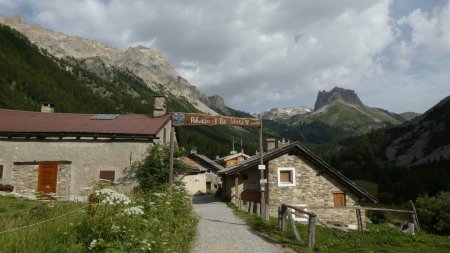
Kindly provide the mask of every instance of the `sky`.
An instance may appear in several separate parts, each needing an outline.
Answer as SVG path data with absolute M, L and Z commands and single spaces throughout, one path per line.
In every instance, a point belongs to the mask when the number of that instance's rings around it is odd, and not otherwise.
M 450 3 L 443 0 L 313 0 L 245 0 L 189 0 L 72 0 L 0 0 L 0 13 L 4 15 L 23 15 L 27 23 L 40 25 L 53 30 L 100 41 L 110 46 L 122 49 L 142 45 L 162 51 L 170 63 L 181 75 L 207 95 L 219 95 L 223 97 L 227 106 L 248 112 L 257 113 L 276 107 L 299 106 L 313 107 L 319 90 L 331 90 L 334 86 L 355 90 L 364 104 L 398 113 L 409 111 L 422 113 L 450 94 Z

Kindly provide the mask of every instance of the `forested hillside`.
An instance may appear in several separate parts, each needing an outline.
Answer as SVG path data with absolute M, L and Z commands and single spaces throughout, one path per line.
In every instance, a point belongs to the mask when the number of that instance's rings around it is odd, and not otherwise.
M 131 72 L 120 68 L 114 68 L 110 70 L 104 70 L 101 75 L 89 71 L 84 68 L 85 62 L 71 58 L 58 59 L 41 50 L 18 32 L 6 26 L 0 26 L 0 108 L 39 111 L 41 102 L 51 102 L 56 105 L 55 112 L 87 113 L 141 113 L 150 114 L 153 110 L 153 96 L 158 93 L 147 87 L 143 81 Z M 245 149 L 249 152 L 255 152 L 257 136 L 255 131 L 226 127 L 220 128 L 179 128 L 180 145 L 189 148 L 195 146 L 203 153 L 211 157 L 228 154 L 231 149 L 233 136 L 237 139 L 243 136 Z M 168 111 L 196 112 L 197 110 L 186 100 L 169 94 L 165 94 L 168 98 Z
M 414 200 L 419 195 L 427 194 L 434 195 L 441 191 L 450 191 L 450 156 L 449 152 L 450 142 L 450 97 L 448 97 L 421 116 L 400 126 L 380 130 L 364 135 L 346 139 L 318 148 L 318 152 L 335 167 L 347 176 L 355 180 L 363 180 L 376 183 L 378 187 L 378 198 L 384 203 L 402 203 L 410 199 Z

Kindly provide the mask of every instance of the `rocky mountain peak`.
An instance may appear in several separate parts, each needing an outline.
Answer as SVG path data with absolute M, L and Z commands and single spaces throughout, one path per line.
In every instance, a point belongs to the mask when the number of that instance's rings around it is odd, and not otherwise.
M 319 92 L 317 96 L 317 99 L 315 103 L 314 108 L 315 111 L 323 107 L 324 106 L 332 103 L 338 101 L 354 105 L 360 106 L 364 106 L 364 105 L 359 98 L 355 91 L 338 87 L 334 87 L 331 91 L 328 92 L 324 90 Z
M 0 23 L 11 27 L 22 33 L 32 42 L 49 53 L 58 58 L 71 57 L 82 60 L 90 59 L 94 58 L 102 62 L 109 68 L 118 67 L 132 71 L 135 75 L 143 79 L 147 86 L 152 89 L 161 93 L 170 93 L 177 97 L 184 97 L 190 103 L 200 111 L 211 114 L 218 114 L 202 102 L 202 99 L 205 95 L 200 92 L 197 87 L 192 85 L 185 79 L 181 77 L 166 59 L 163 54 L 159 51 L 139 45 L 125 50 L 116 49 L 96 41 L 75 36 L 71 36 L 44 28 L 38 25 L 30 25 L 24 22 L 23 17 L 7 17 L 0 15 Z

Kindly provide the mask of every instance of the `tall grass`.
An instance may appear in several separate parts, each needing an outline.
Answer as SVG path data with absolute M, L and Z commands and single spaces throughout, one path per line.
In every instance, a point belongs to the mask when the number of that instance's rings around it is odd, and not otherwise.
M 119 202 L 111 204 L 105 201 L 105 196 L 99 196 L 99 203 L 95 212 L 89 212 L 85 203 L 77 203 L 65 201 L 55 201 L 49 202 L 35 201 L 11 197 L 0 197 L 0 252 L 157 252 L 189 252 L 191 244 L 195 236 L 197 220 L 193 212 L 190 199 L 183 188 L 175 187 L 171 194 L 167 194 L 167 190 L 164 186 L 156 190 L 147 193 L 129 197 L 130 202 Z M 48 220 L 73 211 L 72 214 L 37 225 L 14 231 L 2 233 L 4 231 Z M 80 212 L 75 210 L 81 208 Z
M 277 229 L 277 219 L 272 217 L 268 222 L 254 215 L 241 211 L 235 210 L 236 214 L 245 220 L 250 227 L 264 236 L 271 240 L 293 249 L 298 252 L 391 252 L 434 252 L 439 253 L 450 252 L 450 238 L 447 236 L 441 236 L 420 232 L 414 236 L 401 232 L 397 228 L 379 224 L 367 224 L 368 230 L 363 232 L 353 231 L 346 232 L 335 229 L 322 227 L 318 225 L 316 228 L 316 241 L 315 248 L 311 250 L 301 243 L 296 240 L 289 224 L 287 231 L 283 232 Z M 307 237 L 307 225 L 301 224 L 296 224 L 301 237 L 305 242 Z
M 51 221 L 36 225 L 33 225 L 65 214 L 80 208 L 85 204 L 66 201 L 34 201 L 20 198 L 10 197 L 0 197 L 0 247 L 0 252 L 80 252 L 81 248 L 76 242 L 74 235 L 73 224 L 79 221 L 80 216 L 80 212 L 75 212 L 71 214 Z M 32 225 L 26 228 L 4 233 L 1 232 L 29 225 Z

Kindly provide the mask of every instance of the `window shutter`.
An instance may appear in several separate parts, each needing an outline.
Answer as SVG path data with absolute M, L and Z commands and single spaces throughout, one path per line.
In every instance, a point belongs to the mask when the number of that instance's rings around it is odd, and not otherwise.
M 291 171 L 280 171 L 280 182 L 292 182 L 291 177 Z
M 98 178 L 102 179 L 107 180 L 114 182 L 115 180 L 115 171 L 100 171 L 100 177 Z
M 341 192 L 337 193 L 333 193 L 334 205 L 336 207 L 341 207 L 346 206 L 345 197 L 345 193 Z
M 3 178 L 3 165 L 0 165 L 0 179 Z

